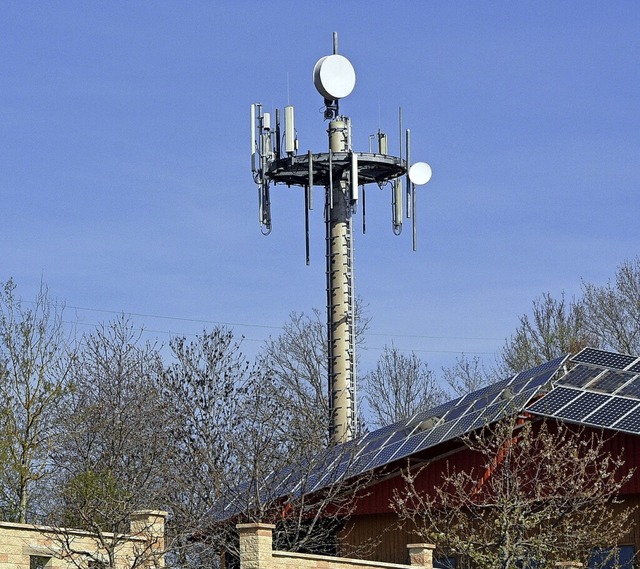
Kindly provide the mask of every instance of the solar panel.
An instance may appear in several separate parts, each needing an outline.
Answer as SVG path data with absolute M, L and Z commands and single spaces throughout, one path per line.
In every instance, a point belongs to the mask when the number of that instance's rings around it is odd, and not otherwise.
M 510 383 L 509 386 L 515 394 L 533 388 L 538 388 L 546 384 L 557 372 L 566 359 L 566 356 L 562 356 L 530 370 L 524 371 L 516 375 Z
M 510 382 L 510 380 L 504 380 L 484 387 L 470 394 L 469 397 L 473 402 L 472 408 L 476 410 L 480 407 L 492 402 L 507 386 Z
M 626 396 L 632 397 L 640 399 L 640 376 L 638 376 L 632 380 L 632 381 L 620 388 L 616 394 Z
M 394 433 L 400 430 L 408 424 L 408 420 L 403 420 L 393 424 L 382 427 L 365 435 L 362 440 L 363 443 L 368 444 L 373 441 L 383 442 L 387 439 Z
M 357 449 L 355 445 L 351 444 L 355 441 L 350 441 L 348 443 L 331 447 L 326 454 L 319 459 L 309 476 L 305 478 L 305 473 L 302 474 L 301 479 L 304 485 L 304 492 L 307 493 L 330 485 L 345 477 L 349 476 L 355 473 L 353 468 Z
M 400 441 L 404 441 L 411 432 L 412 429 L 407 427 L 408 428 L 401 428 L 397 431 L 389 436 L 385 441 L 384 446 Z
M 366 435 L 359 441 L 360 453 L 364 454 L 372 452 L 378 452 L 381 448 L 390 443 L 390 439 L 394 438 L 397 440 L 406 436 L 409 434 L 410 430 L 406 427 L 407 421 L 403 419 L 403 421 L 383 427 Z
M 578 364 L 557 381 L 552 389 L 530 404 L 529 403 L 551 379 L 567 358 L 562 357 L 427 411 L 419 413 L 414 417 L 379 429 L 351 442 L 335 446 L 321 454 L 313 467 L 301 465 L 272 474 L 259 486 L 259 496 L 252 496 L 254 501 L 307 492 L 314 492 L 333 483 L 377 468 L 474 431 L 501 418 L 526 408 L 531 412 L 580 423 L 640 434 L 640 358 L 588 348 L 571 360 Z M 224 504 L 216 504 L 212 510 L 217 517 L 235 515 L 252 502 L 240 494 L 249 494 L 249 487 L 239 486 L 237 499 L 226 499 Z M 433 428 L 424 423 L 433 418 Z
M 470 409 L 470 412 L 480 411 L 488 406 L 494 402 L 501 399 L 505 390 L 503 389 L 493 393 L 491 393 L 486 395 L 480 399 L 476 400 Z
M 521 410 L 538 394 L 542 386 L 548 383 L 567 358 L 562 356 L 535 368 L 521 373 L 511 379 L 501 381 L 427 411 L 419 413 L 410 419 L 371 432 L 355 443 L 351 452 L 358 455 L 355 461 L 341 461 L 337 466 L 336 476 L 343 476 L 365 472 L 463 435 L 494 422 L 501 417 Z M 565 386 L 586 386 L 602 373 L 602 369 L 580 364 L 559 380 L 560 385 L 529 406 L 530 411 L 578 422 L 589 417 L 590 423 L 605 426 L 618 419 L 635 406 L 625 403 L 612 404 L 610 396 Z M 620 364 L 623 360 L 612 358 L 619 355 L 593 350 L 589 352 L 581 351 L 582 357 L 601 362 L 607 357 Z M 614 389 L 622 380 L 614 374 L 621 372 L 603 375 L 599 384 L 602 390 Z M 328 475 L 325 469 L 313 479 L 316 487 L 334 479 L 334 475 Z M 434 420 L 431 429 L 427 426 L 430 419 Z M 640 398 L 640 382 L 637 387 Z
M 640 408 L 636 407 L 619 421 L 614 424 L 615 429 L 621 430 L 633 433 L 640 434 Z
M 525 384 L 524 388 L 529 389 L 542 386 L 548 382 L 558 370 L 558 367 L 554 367 L 554 368 L 546 370 L 546 371 L 532 378 L 529 382 Z
M 447 439 L 451 439 L 469 432 L 471 427 L 481 415 L 481 411 L 476 411 L 466 415 L 459 420 L 447 434 L 446 437 Z
M 420 451 L 440 443 L 446 439 L 446 434 L 450 431 L 452 427 L 452 423 L 445 423 L 445 424 L 438 426 L 431 430 L 426 438 L 422 442 L 420 446 L 416 451 Z
M 578 395 L 582 393 L 582 392 L 575 389 L 561 387 L 557 387 L 548 393 L 528 407 L 528 410 L 532 412 L 544 415 L 555 415 L 558 411 L 560 409 L 573 400 Z
M 444 420 L 448 422 L 454 421 L 464 414 L 470 409 L 471 409 L 473 405 L 473 401 L 469 401 L 469 404 L 462 404 L 457 406 L 453 408 L 445 415 Z
M 542 364 L 531 369 L 518 373 L 513 380 L 514 382 L 519 381 L 525 379 L 530 379 L 539 375 L 547 372 L 553 370 L 557 370 L 564 362 L 567 358 L 567 354 L 556 358 L 548 362 Z
M 366 472 L 369 468 L 369 466 L 372 462 L 377 454 L 377 452 L 370 452 L 361 454 L 356 458 L 353 464 L 353 472 L 357 474 L 358 473 Z
M 607 370 L 604 374 L 589 385 L 590 389 L 601 391 L 608 393 L 612 393 L 633 379 L 635 374 L 621 371 Z
M 449 410 L 458 405 L 465 399 L 465 397 L 462 397 L 449 401 L 429 410 L 424 411 L 419 413 L 415 415 L 411 422 L 412 425 L 417 425 L 422 422 L 428 419 L 436 417 L 440 418 L 444 416 Z
M 475 421 L 471 426 L 470 430 L 474 430 L 481 427 L 486 425 L 498 419 L 504 412 L 505 407 L 504 402 L 501 401 L 488 406 L 480 412 Z
M 228 499 L 221 509 L 217 505 L 212 509 L 216 516 L 234 515 L 247 507 L 252 501 L 316 491 L 340 480 L 349 478 L 405 458 L 439 444 L 465 435 L 507 416 L 526 410 L 541 415 L 569 421 L 640 434 L 640 358 L 588 348 L 570 360 L 576 364 L 574 368 L 551 384 L 551 380 L 568 358 L 563 356 L 524 372 L 418 414 L 413 417 L 379 429 L 350 442 L 332 447 L 319 455 L 311 468 L 307 462 L 271 475 L 260 486 L 258 496 L 246 496 L 242 499 L 241 493 L 251 494 L 250 487 L 238 487 L 238 496 Z
M 403 458 L 415 452 L 420 446 L 424 439 L 425 440 L 429 433 L 422 431 L 418 431 L 406 439 L 405 442 L 399 450 L 397 454 L 397 458 Z
M 555 413 L 556 417 L 576 422 L 581 422 L 586 417 L 595 411 L 596 409 L 605 404 L 610 397 L 604 394 L 589 392 L 581 392 L 574 400 L 559 411 Z
M 602 367 L 609 367 L 617 369 L 624 369 L 635 361 L 638 357 L 590 348 L 585 348 L 579 353 L 571 358 L 574 362 L 598 365 Z
M 503 406 L 502 415 L 509 413 L 513 413 L 518 412 L 521 410 L 540 392 L 540 388 L 533 388 L 525 391 L 515 396 Z
M 585 365 L 579 364 L 572 369 L 558 380 L 558 383 L 564 385 L 569 385 L 577 387 L 584 387 L 589 383 L 597 376 L 604 371 L 600 368 L 592 367 Z
M 400 441 L 392 444 L 384 448 L 377 454 L 369 465 L 367 469 L 373 469 L 388 463 L 392 461 L 397 453 L 404 443 L 404 441 Z
M 588 423 L 603 427 L 612 427 L 616 422 L 633 409 L 639 406 L 640 402 L 625 398 L 612 396 L 606 404 L 598 409 L 585 419 Z

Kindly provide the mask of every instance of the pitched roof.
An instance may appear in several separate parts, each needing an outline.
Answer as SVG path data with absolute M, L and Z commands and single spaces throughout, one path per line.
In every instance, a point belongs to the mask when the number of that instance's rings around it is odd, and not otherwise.
M 505 417 L 525 412 L 535 415 L 585 425 L 640 434 L 640 357 L 586 348 L 573 357 L 565 355 L 403 420 L 326 450 L 309 466 L 276 473 L 263 482 L 265 492 L 272 496 L 286 496 L 311 494 L 338 482 L 363 475 L 461 437 Z M 231 501 L 216 508 L 215 518 L 222 519 L 236 515 L 243 509 Z

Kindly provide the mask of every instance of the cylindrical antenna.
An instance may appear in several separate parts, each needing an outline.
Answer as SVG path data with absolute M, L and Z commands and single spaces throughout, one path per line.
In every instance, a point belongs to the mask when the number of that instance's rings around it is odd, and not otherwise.
M 289 105 L 284 108 L 285 118 L 285 151 L 287 155 L 294 155 L 296 150 L 295 139 L 294 112 L 294 106 Z
M 251 164 L 251 168 L 253 173 L 255 173 L 255 164 L 256 142 L 256 104 L 251 104 Z
M 338 34 L 337 32 L 333 32 L 333 55 L 338 54 Z
M 271 223 L 270 200 L 269 181 L 265 178 L 260 185 L 261 191 L 261 219 L 260 221 L 262 226 L 261 231 L 264 235 L 270 234 L 272 227 Z
M 388 144 L 387 135 L 381 131 L 379 129 L 377 134 L 378 142 L 378 153 L 382 155 L 388 155 Z
M 393 183 L 392 188 L 392 201 L 393 231 L 395 235 L 400 235 L 402 228 L 403 213 L 402 210 L 402 187 L 401 178 L 396 178 Z
M 352 152 L 351 159 L 351 202 L 355 204 L 358 200 L 358 156 L 356 152 Z
M 275 122 L 276 120 L 275 135 L 275 156 L 278 160 L 281 156 L 281 139 L 280 116 L 280 110 L 276 108 L 276 117 Z

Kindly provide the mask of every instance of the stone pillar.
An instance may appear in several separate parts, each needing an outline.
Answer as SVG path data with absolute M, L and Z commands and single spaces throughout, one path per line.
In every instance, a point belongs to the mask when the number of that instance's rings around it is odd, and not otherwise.
M 416 567 L 428 569 L 433 569 L 433 552 L 435 548 L 435 545 L 426 543 L 417 543 L 415 544 L 408 544 L 407 548 L 409 551 L 410 564 L 412 567 Z
M 236 526 L 239 531 L 240 547 L 240 569 L 270 569 L 272 557 L 272 532 L 276 525 L 260 523 L 248 523 L 246 524 L 239 524 Z
M 145 538 L 151 549 L 153 560 L 153 565 L 160 567 L 164 567 L 165 531 L 165 521 L 168 514 L 166 511 L 158 510 L 140 510 L 132 513 L 130 517 L 130 533 L 134 536 Z

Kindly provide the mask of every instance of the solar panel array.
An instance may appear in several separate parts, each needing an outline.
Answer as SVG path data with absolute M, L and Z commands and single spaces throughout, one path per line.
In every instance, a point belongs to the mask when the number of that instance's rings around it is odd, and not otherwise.
M 586 425 L 640 434 L 640 357 L 586 348 L 569 360 L 575 365 L 571 370 L 556 381 L 553 389 L 535 402 L 527 407 L 528 411 L 544 416 Z
M 518 412 L 532 399 L 557 371 L 567 357 L 561 357 L 552 361 L 433 408 L 401 421 L 374 431 L 346 444 L 334 447 L 318 458 L 318 466 L 309 473 L 288 476 L 278 489 L 284 495 L 294 495 L 310 493 L 327 487 L 337 481 L 357 476 L 410 456 L 478 429 L 512 412 Z
M 353 446 L 353 456 L 342 460 L 353 460 L 348 474 L 357 475 L 410 456 L 434 446 L 461 436 L 491 423 L 511 410 L 520 410 L 529 401 L 560 367 L 566 357 L 561 357 L 509 379 L 501 381 L 454 400 L 418 414 L 410 418 L 370 433 L 357 440 Z
M 470 433 L 505 416 L 525 410 L 538 415 L 589 425 L 640 434 L 640 358 L 627 355 L 586 348 L 570 359 L 566 356 L 561 357 L 401 421 L 374 431 L 347 443 L 330 448 L 314 460 L 313 467 L 292 468 L 285 472 L 275 473 L 263 483 L 263 493 L 272 496 L 286 496 L 306 494 L 325 488 L 338 481 L 361 475 Z M 220 513 L 225 517 L 241 511 L 227 503 Z

